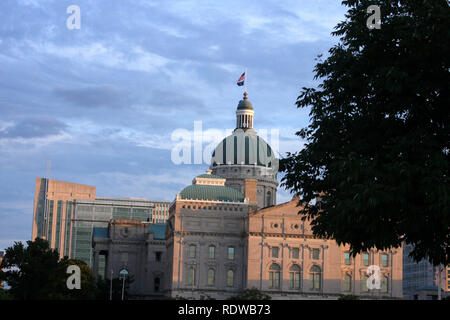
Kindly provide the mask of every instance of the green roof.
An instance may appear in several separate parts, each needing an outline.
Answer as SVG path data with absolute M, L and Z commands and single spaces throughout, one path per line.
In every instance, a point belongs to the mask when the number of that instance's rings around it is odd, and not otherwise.
M 108 228 L 106 227 L 94 227 L 93 230 L 93 238 L 108 238 Z
M 183 189 L 180 193 L 182 199 L 208 200 L 217 201 L 242 202 L 244 201 L 244 197 L 242 193 L 235 189 L 230 187 L 222 186 L 200 185 L 195 184 L 187 187 Z
M 199 178 L 204 178 L 219 179 L 226 179 L 222 177 L 217 175 L 211 174 L 202 174 L 196 177 Z
M 154 239 L 165 239 L 165 232 L 166 224 L 164 223 L 157 223 L 155 224 L 150 224 L 148 228 L 148 231 L 153 231 L 154 235 Z
M 248 109 L 253 110 L 253 108 L 252 104 L 249 100 L 243 99 L 245 100 L 240 100 L 237 108 L 239 110 Z

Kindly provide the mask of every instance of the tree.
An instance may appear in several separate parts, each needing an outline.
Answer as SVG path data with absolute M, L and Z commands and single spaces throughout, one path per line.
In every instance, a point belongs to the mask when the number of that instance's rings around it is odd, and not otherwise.
M 5 300 L 12 300 L 12 296 L 11 295 L 8 291 L 2 288 L 0 288 L 0 301 Z
M 0 267 L 4 271 L 0 271 L 0 280 L 6 281 L 10 289 L 8 292 L 14 299 L 21 300 L 43 300 L 50 299 L 54 300 L 83 299 L 94 299 L 96 292 L 96 287 L 92 272 L 88 266 L 83 262 L 78 260 L 70 260 L 66 258 L 59 260 L 59 255 L 57 251 L 50 248 L 48 241 L 36 237 L 35 241 L 27 241 L 27 248 L 20 242 L 15 242 L 13 246 L 6 249 L 6 253 Z M 80 267 L 81 275 L 81 290 L 74 289 L 70 291 L 67 287 L 67 279 L 70 275 L 67 272 L 68 265 L 76 264 Z
M 339 43 L 329 50 L 329 56 L 315 65 L 315 78 L 321 80 L 318 88 L 303 88 L 296 103 L 299 108 L 311 107 L 309 126 L 296 133 L 305 141 L 304 149 L 290 154 L 280 161 L 280 171 L 286 172 L 281 184 L 299 196 L 305 206 L 300 211 L 302 219 L 310 220 L 314 236 L 336 240 L 338 244 L 348 244 L 353 255 L 374 247 L 383 250 L 406 243 L 414 246 L 411 256 L 417 261 L 425 258 L 435 265 L 449 263 L 450 197 L 449 170 L 450 130 L 449 94 L 450 42 L 450 10 L 446 0 L 402 0 L 396 1 L 380 0 L 375 3 L 381 8 L 381 28 L 369 30 L 366 26 L 367 8 L 374 3 L 368 0 L 346 0 L 341 3 L 349 8 L 345 20 L 339 23 L 332 34 L 340 37 Z
M 244 290 L 241 294 L 231 297 L 227 300 L 271 300 L 271 296 L 268 295 L 263 293 L 253 286 L 252 288 Z

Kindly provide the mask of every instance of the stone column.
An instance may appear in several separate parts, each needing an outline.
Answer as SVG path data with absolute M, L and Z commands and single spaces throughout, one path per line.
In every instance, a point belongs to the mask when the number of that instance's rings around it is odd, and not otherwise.
M 99 251 L 94 249 L 94 253 L 93 268 L 94 277 L 96 281 L 98 280 L 98 276 L 99 260 Z

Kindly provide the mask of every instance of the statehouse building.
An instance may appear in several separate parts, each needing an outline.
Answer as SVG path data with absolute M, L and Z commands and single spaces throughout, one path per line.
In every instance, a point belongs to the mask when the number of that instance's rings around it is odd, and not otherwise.
M 108 224 L 92 228 L 91 248 L 94 274 L 105 278 L 118 277 L 119 271 L 126 270 L 134 280 L 130 286 L 130 296 L 139 299 L 148 299 L 166 296 L 199 299 L 213 298 L 224 299 L 238 294 L 248 288 L 254 287 L 276 299 L 336 299 L 344 295 L 356 295 L 363 299 L 402 299 L 402 248 L 381 251 L 374 249 L 353 257 L 349 254 L 348 247 L 338 245 L 335 241 L 315 238 L 307 221 L 302 221 L 298 214 L 301 204 L 296 196 L 286 203 L 276 204 L 278 161 L 271 148 L 254 130 L 254 109 L 245 92 L 236 109 L 236 130 L 217 145 L 212 155 L 210 169 L 193 178 L 192 183 L 181 190 L 167 207 L 168 211 L 165 221 L 151 223 L 151 217 L 139 220 L 131 217 L 109 219 Z M 369 288 L 367 270 L 372 265 L 378 266 L 380 271 L 380 285 L 378 289 Z

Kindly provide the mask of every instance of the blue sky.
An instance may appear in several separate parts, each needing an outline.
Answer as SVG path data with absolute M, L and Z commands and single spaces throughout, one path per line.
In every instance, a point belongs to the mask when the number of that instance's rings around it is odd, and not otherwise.
M 249 97 L 255 109 L 255 129 L 279 129 L 280 153 L 298 150 L 302 144 L 294 133 L 309 123 L 308 110 L 296 110 L 295 102 L 302 86 L 314 86 L 313 75 L 314 59 L 319 54 L 324 54 L 338 40 L 330 35 L 335 25 L 344 18 L 345 10 L 338 1 L 329 0 L 237 1 L 204 1 L 2 0 L 0 7 L 0 249 L 31 238 L 35 177 L 45 177 L 47 159 L 52 161 L 50 178 L 97 186 L 97 196 L 136 197 L 172 201 L 177 193 L 197 175 L 204 172 L 210 164 L 176 165 L 171 161 L 172 134 L 175 129 L 193 130 L 195 121 L 200 119 L 204 130 L 212 129 L 227 130 L 234 128 L 236 107 L 243 94 L 242 87 L 236 86 L 236 80 L 247 66 L 249 76 L 248 87 Z M 78 5 L 81 10 L 81 30 L 69 30 L 66 26 L 68 5 Z M 279 189 L 278 202 L 286 201 L 291 197 L 288 192 Z

